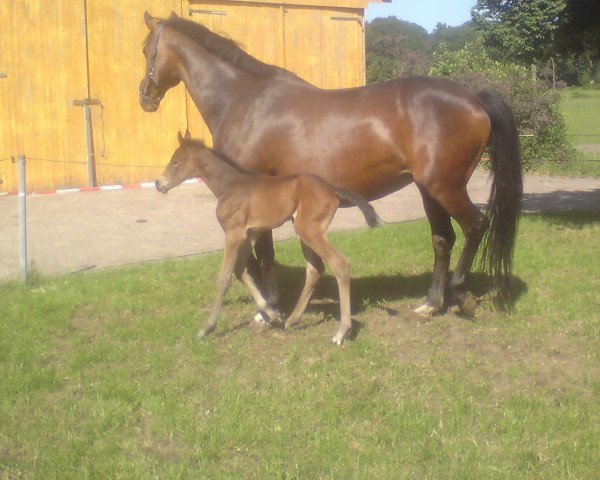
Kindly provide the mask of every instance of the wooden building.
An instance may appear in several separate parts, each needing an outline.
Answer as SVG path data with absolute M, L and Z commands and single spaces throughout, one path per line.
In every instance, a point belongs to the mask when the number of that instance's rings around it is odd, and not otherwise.
M 110 0 L 5 1 L 0 11 L 0 178 L 0 192 L 17 190 L 16 166 L 6 159 L 21 153 L 27 157 L 27 187 L 29 191 L 87 185 L 92 179 L 86 163 L 88 156 L 85 109 L 91 119 L 95 165 L 93 173 L 97 184 L 131 183 L 155 178 L 176 146 L 176 132 L 188 128 L 196 136 L 208 137 L 208 132 L 182 84 L 170 91 L 156 113 L 144 113 L 138 103 L 138 88 L 145 66 L 141 45 L 148 31 L 142 16 L 145 9 L 157 17 L 167 17 L 171 11 L 204 24 L 214 32 L 226 34 L 240 43 L 246 51 L 260 60 L 286 68 L 321 88 L 339 88 L 362 85 L 365 79 L 364 12 L 368 2 L 389 0 Z

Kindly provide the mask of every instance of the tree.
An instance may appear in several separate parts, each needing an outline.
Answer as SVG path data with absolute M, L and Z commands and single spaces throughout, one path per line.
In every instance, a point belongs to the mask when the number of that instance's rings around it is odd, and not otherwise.
M 563 13 L 557 34 L 557 49 L 564 53 L 572 53 L 578 56 L 587 56 L 591 59 L 600 59 L 600 7 L 597 0 L 566 0 L 566 7 Z
M 438 23 L 434 29 L 430 36 L 433 46 L 434 51 L 439 49 L 440 45 L 444 44 L 445 48 L 451 51 L 461 50 L 466 44 L 474 41 L 476 36 L 475 30 L 471 22 L 466 22 L 461 25 L 455 27 L 449 26 L 443 23 Z
M 556 33 L 560 24 L 561 16 L 566 6 L 566 0 L 478 0 L 472 11 L 472 18 L 475 29 L 482 35 L 485 44 L 496 58 L 528 65 L 546 61 L 552 56 Z
M 366 24 L 366 59 L 367 83 L 392 79 L 401 76 L 408 76 L 426 73 L 429 67 L 431 52 L 431 43 L 428 32 L 422 27 L 416 24 L 400 20 L 395 17 L 391 16 L 386 18 L 377 18 Z

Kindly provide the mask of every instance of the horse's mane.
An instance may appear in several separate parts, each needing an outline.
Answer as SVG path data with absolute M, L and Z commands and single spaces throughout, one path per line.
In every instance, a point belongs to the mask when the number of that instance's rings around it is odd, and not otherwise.
M 299 79 L 296 75 L 282 68 L 262 62 L 253 57 L 247 53 L 232 39 L 214 33 L 204 26 L 193 21 L 184 19 L 173 14 L 170 18 L 162 21 L 163 24 L 172 28 L 198 43 L 206 50 L 223 60 L 255 76 L 264 77 L 284 76 Z

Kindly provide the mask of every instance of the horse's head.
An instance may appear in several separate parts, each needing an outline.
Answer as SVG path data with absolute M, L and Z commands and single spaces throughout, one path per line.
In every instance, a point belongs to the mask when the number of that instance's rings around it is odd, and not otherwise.
M 194 153 L 198 154 L 198 147 L 195 141 L 191 141 L 190 131 L 186 131 L 185 137 L 178 131 L 179 146 L 174 152 L 168 165 L 155 183 L 156 188 L 159 192 L 166 193 L 171 189 L 180 184 L 187 179 L 198 176 L 198 167 L 194 159 Z
M 166 47 L 164 39 L 162 40 L 164 28 L 164 21 L 158 19 L 153 17 L 146 11 L 144 15 L 145 21 L 150 31 L 144 44 L 143 51 L 146 61 L 146 71 L 145 76 L 140 85 L 139 90 L 139 97 L 140 103 L 143 109 L 148 112 L 154 112 L 159 108 L 160 102 L 164 96 L 167 90 L 177 85 L 181 81 L 175 69 L 176 63 L 173 53 Z

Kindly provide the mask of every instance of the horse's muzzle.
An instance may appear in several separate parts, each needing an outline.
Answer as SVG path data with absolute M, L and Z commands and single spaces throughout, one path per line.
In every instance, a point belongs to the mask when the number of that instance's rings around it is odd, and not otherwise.
M 141 106 L 144 111 L 149 112 L 153 112 L 157 111 L 160 105 L 160 99 L 154 99 L 144 94 L 140 90 L 139 95 L 139 101 Z
M 160 105 L 161 99 L 162 101 L 162 96 L 154 98 L 143 92 L 148 91 L 148 84 L 147 80 L 143 80 L 140 84 L 139 89 L 139 101 L 141 106 L 144 111 L 149 112 L 153 112 L 157 111 Z

